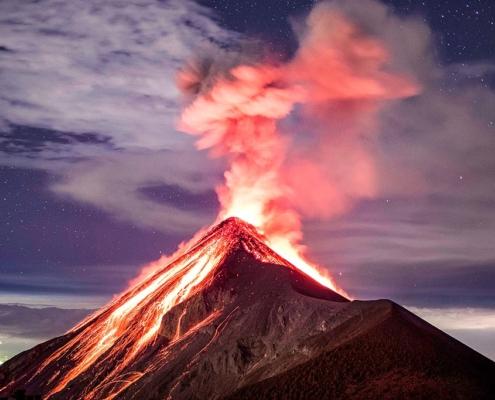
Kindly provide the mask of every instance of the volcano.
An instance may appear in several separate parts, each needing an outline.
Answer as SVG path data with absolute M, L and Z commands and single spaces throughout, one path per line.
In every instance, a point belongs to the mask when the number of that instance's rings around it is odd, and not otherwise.
M 65 334 L 19 354 L 0 367 L 0 397 L 19 390 L 48 399 L 269 399 L 388 399 L 405 398 L 474 399 L 495 398 L 495 363 L 466 346 L 389 300 L 352 301 L 313 280 L 272 250 L 254 227 L 236 218 L 229 218 L 211 229 L 174 259 L 136 284 L 119 297 Z

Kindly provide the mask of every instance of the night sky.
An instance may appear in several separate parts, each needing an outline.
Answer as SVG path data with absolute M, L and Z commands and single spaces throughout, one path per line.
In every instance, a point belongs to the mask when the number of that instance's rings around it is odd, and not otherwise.
M 152 0 L 113 1 L 75 0 L 61 3 L 54 0 L 28 1 L 2 0 L 0 10 L 0 303 L 30 307 L 0 310 L 0 362 L 19 351 L 65 329 L 54 323 L 54 331 L 35 336 L 26 327 L 36 317 L 26 311 L 46 306 L 68 309 L 91 309 L 102 305 L 125 287 L 143 265 L 173 251 L 179 243 L 214 220 L 218 207 L 214 186 L 222 180 L 222 160 L 210 160 L 206 153 L 195 150 L 193 138 L 177 131 L 176 122 L 183 102 L 175 83 L 176 72 L 192 55 L 217 47 L 233 50 L 250 41 L 277 60 L 288 60 L 297 49 L 298 41 L 293 29 L 310 10 L 316 1 Z M 392 298 L 495 360 L 495 4 L 492 0 L 458 1 L 355 0 L 346 2 L 361 10 L 375 35 L 390 45 L 395 62 L 417 78 L 424 90 L 418 97 L 387 106 L 380 116 L 380 141 L 377 149 L 381 181 L 379 195 L 372 199 L 357 199 L 350 211 L 331 219 L 305 219 L 304 230 L 310 256 L 331 271 L 340 285 L 356 298 Z M 44 318 L 64 318 L 71 324 L 80 311 L 52 309 L 53 315 Z

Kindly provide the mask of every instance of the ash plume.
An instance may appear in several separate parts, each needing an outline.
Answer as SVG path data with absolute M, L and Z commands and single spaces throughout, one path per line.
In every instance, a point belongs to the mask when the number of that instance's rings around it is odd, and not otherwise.
M 294 263 L 304 263 L 301 226 L 301 217 L 331 217 L 348 209 L 356 198 L 375 196 L 377 189 L 373 141 L 378 132 L 377 117 L 382 103 L 412 96 L 419 92 L 418 84 L 404 73 L 394 70 L 390 52 L 382 41 L 368 33 L 353 20 L 352 13 L 344 13 L 331 3 L 324 2 L 316 5 L 307 17 L 299 33 L 299 47 L 293 58 L 282 64 L 258 59 L 232 64 L 233 59 L 246 59 L 243 55 L 211 57 L 189 65 L 180 72 L 178 81 L 189 101 L 182 114 L 179 126 L 183 131 L 197 136 L 197 148 L 209 150 L 214 157 L 224 157 L 228 163 L 224 183 L 216 188 L 221 207 L 218 220 L 233 216 L 242 218 L 255 226 L 265 235 L 272 246 Z M 290 129 L 279 127 L 288 117 L 292 120 Z

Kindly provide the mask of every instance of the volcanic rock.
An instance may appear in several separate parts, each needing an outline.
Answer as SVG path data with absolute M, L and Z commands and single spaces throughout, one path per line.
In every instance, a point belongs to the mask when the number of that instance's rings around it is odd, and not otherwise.
M 0 367 L 0 396 L 23 388 L 30 394 L 41 394 L 50 399 L 344 399 L 495 399 L 495 363 L 466 346 L 389 300 L 351 301 L 314 281 L 271 250 L 253 227 L 237 219 L 231 218 L 214 227 L 182 256 L 138 286 L 157 282 L 156 289 L 135 305 L 137 313 L 128 312 L 128 320 L 119 323 L 118 339 L 92 359 L 80 352 L 92 331 L 99 332 L 122 303 L 138 293 L 136 287 L 65 335 L 42 344 L 15 357 Z M 143 336 L 139 319 L 159 309 L 157 305 L 175 282 L 160 279 L 178 263 L 192 269 L 192 264 L 214 258 L 216 263 L 198 287 L 162 315 L 156 336 L 133 354 L 130 350 Z M 80 373 L 69 375 L 80 360 L 86 367 Z

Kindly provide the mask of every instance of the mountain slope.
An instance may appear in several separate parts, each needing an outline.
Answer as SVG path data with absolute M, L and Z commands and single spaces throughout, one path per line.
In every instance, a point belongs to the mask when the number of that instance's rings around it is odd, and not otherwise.
M 0 368 L 0 395 L 22 387 L 32 394 L 42 394 L 51 399 L 195 399 L 236 398 L 352 398 L 391 393 L 394 381 L 407 394 L 436 387 L 458 387 L 459 393 L 477 394 L 481 398 L 493 390 L 486 378 L 495 375 L 495 364 L 389 301 L 352 302 L 309 278 L 271 250 L 252 227 L 236 219 L 229 219 L 210 230 L 184 254 L 137 285 L 67 334 L 18 355 Z M 441 392 L 435 397 L 446 398 L 445 393 Z
M 360 332 L 334 348 L 334 338 L 325 337 L 326 344 L 321 346 L 319 354 L 310 360 L 276 376 L 240 389 L 227 400 L 274 399 L 346 399 L 350 400 L 417 399 L 493 399 L 495 392 L 495 366 L 493 362 L 420 319 L 394 303 L 386 300 L 353 303 L 363 309 L 363 313 L 373 302 L 380 310 L 372 310 L 381 316 L 373 321 L 367 316 L 360 320 L 349 322 Z M 343 330 L 352 330 L 350 325 Z

